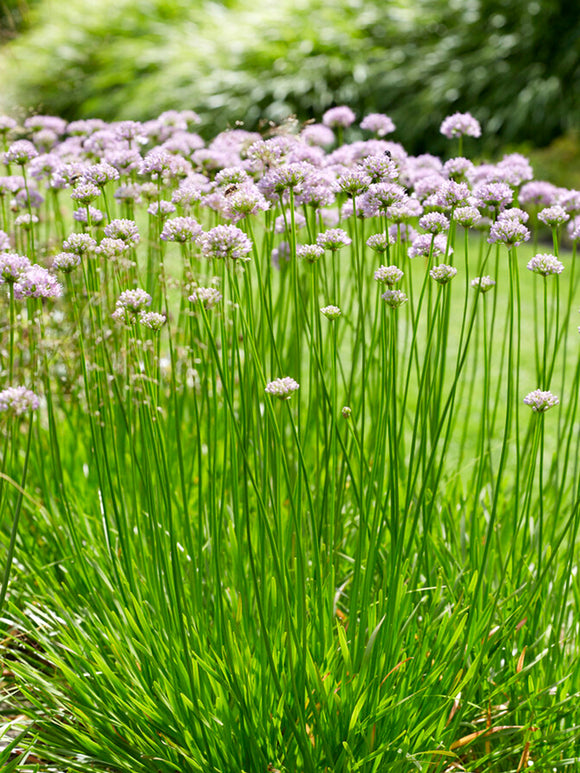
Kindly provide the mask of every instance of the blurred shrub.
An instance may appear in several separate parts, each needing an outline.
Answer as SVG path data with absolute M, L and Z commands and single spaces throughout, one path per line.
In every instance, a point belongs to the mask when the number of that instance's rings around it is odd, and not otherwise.
M 149 118 L 169 108 L 192 108 L 201 113 L 208 135 L 240 120 L 250 129 L 263 117 L 277 121 L 294 112 L 301 120 L 317 116 L 333 104 L 348 103 L 361 115 L 370 111 L 387 112 L 398 126 L 397 136 L 412 150 L 423 150 L 428 133 L 431 150 L 442 151 L 446 141 L 432 145 L 441 119 L 450 112 L 471 110 L 483 123 L 488 150 L 506 141 L 544 145 L 580 121 L 580 16 L 568 0 L 401 0 L 387 3 L 374 0 L 236 0 L 227 3 L 181 0 L 67 0 L 39 0 L 30 30 L 5 47 L 0 58 L 0 73 L 4 102 L 74 118 L 95 115 L 105 118 Z

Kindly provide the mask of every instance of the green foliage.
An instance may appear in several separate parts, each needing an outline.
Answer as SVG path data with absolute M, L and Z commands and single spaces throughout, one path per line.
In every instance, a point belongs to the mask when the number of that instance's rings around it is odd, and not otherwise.
M 580 105 L 578 37 L 580 22 L 573 5 L 562 0 L 542 2 L 487 0 L 455 1 L 421 0 L 416 3 L 349 0 L 283 0 L 273 5 L 263 0 L 194 4 L 181 0 L 150 0 L 146 3 L 76 0 L 66 3 L 44 0 L 39 6 L 30 31 L 4 49 L 0 63 L 5 103 L 75 118 L 92 116 L 150 118 L 165 109 L 191 107 L 199 111 L 212 132 L 240 120 L 253 129 L 263 117 L 277 121 L 294 112 L 302 121 L 335 104 L 348 103 L 359 113 L 377 111 L 391 114 L 408 149 L 421 151 L 426 133 L 435 133 L 442 118 L 454 111 L 471 110 L 485 125 L 488 148 L 503 142 L 527 141 L 543 146 L 579 121 Z

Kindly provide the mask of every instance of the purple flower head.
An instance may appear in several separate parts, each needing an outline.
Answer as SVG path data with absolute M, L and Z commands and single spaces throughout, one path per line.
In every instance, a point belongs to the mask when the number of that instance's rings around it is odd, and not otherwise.
M 140 239 L 137 223 L 132 220 L 126 219 L 114 219 L 104 229 L 105 236 L 114 239 L 120 239 L 129 244 L 135 244 L 139 243 Z
M 24 208 L 29 206 L 36 209 L 40 208 L 44 202 L 44 198 L 36 189 L 29 187 L 28 191 L 24 189 L 19 190 L 16 195 L 15 200 L 19 207 Z
M 4 283 L 13 284 L 17 282 L 30 267 L 30 261 L 27 256 L 22 256 L 13 252 L 0 252 L 0 284 Z
M 513 201 L 513 192 L 508 184 L 501 182 L 495 183 L 483 183 L 477 186 L 474 192 L 475 198 L 478 206 L 491 208 L 500 211 L 504 209 Z
M 337 106 L 326 111 L 323 115 L 322 121 L 324 125 L 331 127 L 338 127 L 347 128 L 355 121 L 356 117 L 353 111 L 347 106 Z
M 53 270 L 61 271 L 63 273 L 70 273 L 82 263 L 78 254 L 66 252 L 62 252 L 54 257 L 52 265 Z
M 562 206 L 558 205 L 554 205 L 541 210 L 538 214 L 538 219 L 546 225 L 553 228 L 562 225 L 570 219 L 570 216 Z
M 252 250 L 252 243 L 245 233 L 237 227 L 233 225 L 218 225 L 200 237 L 200 241 L 202 252 L 205 257 L 225 260 L 229 259 L 237 261 L 250 261 L 249 256 Z
M 166 315 L 156 312 L 148 312 L 142 311 L 139 315 L 138 320 L 139 324 L 143 325 L 153 331 L 158 332 L 166 322 Z
M 403 271 L 395 265 L 387 266 L 382 265 L 374 272 L 374 278 L 378 283 L 387 285 L 391 287 L 402 279 L 404 275 Z
M 304 181 L 300 192 L 296 194 L 295 199 L 296 204 L 306 204 L 315 209 L 331 206 L 335 200 L 334 186 L 335 178 L 328 170 L 318 170 L 313 167 L 309 174 L 307 174 Z
M 0 253 L 6 251 L 10 249 L 10 239 L 7 233 L 0 230 Z
M 122 185 L 117 188 L 113 194 L 115 199 L 122 202 L 132 202 L 139 203 L 141 200 L 141 186 L 137 184 L 133 184 Z
M 399 174 L 399 170 L 395 162 L 390 158 L 383 154 L 378 155 L 370 155 L 364 158 L 360 165 L 370 177 L 372 183 L 387 182 L 395 182 L 398 178 Z
M 303 245 L 298 245 L 296 251 L 297 257 L 311 263 L 317 262 L 324 254 L 324 247 L 317 244 L 305 244 Z
M 170 171 L 174 157 L 168 150 L 157 147 L 148 152 L 144 159 L 141 162 L 139 173 L 142 175 L 159 175 Z
M 9 193 L 15 193 L 24 187 L 24 179 L 20 176 L 12 175 L 10 176 L 0 177 L 0 196 L 3 196 Z
M 403 242 L 412 242 L 417 237 L 418 233 L 413 227 L 408 224 L 396 221 L 393 225 L 389 226 L 389 239 L 395 242 L 399 239 Z
M 23 166 L 31 160 L 39 155 L 38 152 L 32 143 L 26 140 L 17 140 L 9 146 L 8 150 L 3 154 L 3 160 L 5 164 L 14 163 Z
M 129 148 L 125 149 L 110 149 L 105 151 L 104 162 L 109 166 L 117 170 L 119 176 L 128 174 L 139 169 L 141 164 L 142 159 L 138 150 Z
M 432 251 L 433 257 L 444 255 L 447 248 L 447 238 L 443 235 L 419 234 L 408 249 L 408 256 L 411 260 L 416 257 L 428 257 Z M 448 247 L 448 254 L 452 254 L 452 249 Z
M 580 240 L 580 216 L 576 216 L 575 218 L 568 223 L 567 230 L 569 238 L 573 241 L 577 241 Z
M 73 219 L 77 222 L 88 224 L 90 215 L 90 221 L 93 226 L 102 222 L 105 216 L 101 210 L 89 205 L 88 210 L 88 216 L 87 213 L 87 208 L 85 207 L 77 209 L 73 212 Z
M 335 139 L 334 131 L 323 124 L 311 124 L 304 127 L 299 135 L 307 144 L 315 146 L 323 146 L 321 147 L 332 145 Z
M 118 138 L 122 140 L 130 141 L 140 139 L 144 139 L 143 128 L 140 122 L 130 120 L 126 120 L 113 124 L 112 128 Z
M 450 222 L 444 214 L 436 212 L 432 212 L 423 216 L 419 221 L 419 226 L 431 234 L 437 234 L 448 231 L 450 226 Z
M 116 239 L 105 237 L 101 241 L 97 249 L 98 253 L 110 260 L 116 260 L 130 249 L 130 242 L 128 243 L 121 239 Z
M 218 172 L 215 177 L 215 183 L 220 186 L 231 186 L 233 185 L 238 186 L 249 181 L 249 176 L 246 170 L 239 166 L 235 166 L 233 167 L 226 167 Z
M 557 187 L 550 183 L 543 181 L 532 181 L 523 185 L 520 190 L 518 199 L 521 205 L 541 206 L 548 207 L 555 202 L 557 195 Z
M 448 283 L 456 276 L 457 272 L 456 268 L 446 264 L 442 264 L 432 268 L 429 273 L 432 278 L 440 285 L 444 285 Z
M 380 254 L 387 252 L 387 238 L 383 230 L 383 232 L 371 235 L 367 240 L 366 244 L 369 248 Z M 396 244 L 396 236 L 389 232 L 388 239 L 388 246 Z
M 555 274 L 559 274 L 564 270 L 564 266 L 562 262 L 557 259 L 554 255 L 548 254 L 537 254 L 527 263 L 527 269 L 533 272 L 541 275 L 545 277 Z
M 33 263 L 19 278 L 17 283 L 14 286 L 14 294 L 17 299 L 33 298 L 54 299 L 60 297 L 63 292 L 63 288 L 53 275 L 45 268 Z
M 342 312 L 340 308 L 334 305 L 327 305 L 327 306 L 320 308 L 320 312 L 328 319 L 331 321 L 338 319 L 342 314 Z
M 10 117 L 5 115 L 0 115 L 0 135 L 5 135 L 19 126 L 16 121 Z
M 450 180 L 442 183 L 435 193 L 436 201 L 437 205 L 445 209 L 454 209 L 455 207 L 467 205 L 471 195 L 468 185 L 463 182 L 457 182 Z
M 100 119 L 89 119 L 87 120 L 81 120 L 70 122 L 66 128 L 67 133 L 72 136 L 77 136 L 81 137 L 88 136 L 95 132 L 106 128 L 106 123 Z
M 442 169 L 449 178 L 458 182 L 462 181 L 465 177 L 473 168 L 473 162 L 466 158 L 460 157 L 456 157 L 446 161 Z
M 208 310 L 216 306 L 222 299 L 222 293 L 214 287 L 207 287 L 197 286 L 192 292 L 188 299 L 191 303 L 202 303 L 205 309 Z
M 396 224 L 405 223 L 416 217 L 420 217 L 423 213 L 424 209 L 420 202 L 414 198 L 407 196 L 395 205 L 388 208 L 386 214 L 389 220 Z
M 529 214 L 523 210 L 519 208 L 515 207 L 511 207 L 499 213 L 498 217 L 498 221 L 511 219 L 516 220 L 522 224 L 526 224 L 529 219 Z
M 223 209 L 224 215 L 233 221 L 236 222 L 250 215 L 254 215 L 261 211 L 267 210 L 271 206 L 259 189 L 253 182 L 247 182 L 239 187 L 230 195 L 226 195 Z
M 481 219 L 481 215 L 478 209 L 472 206 L 466 206 L 455 209 L 454 218 L 457 224 L 465 228 L 469 228 L 479 223 Z
M 8 412 L 17 416 L 20 416 L 26 412 L 38 410 L 40 402 L 37 395 L 24 387 L 10 387 L 0 391 L 0 412 Z
M 163 200 L 152 202 L 147 209 L 148 213 L 153 216 L 162 219 L 169 217 L 172 213 L 176 212 L 176 206 L 171 202 Z
M 291 220 L 290 213 L 288 213 L 285 219 L 284 215 L 279 215 L 274 222 L 274 229 L 275 233 L 282 234 L 286 232 L 286 223 L 288 223 L 288 228 L 290 228 Z M 295 210 L 294 215 L 294 224 L 296 229 L 299 230 L 306 226 L 306 219 L 303 214 Z
M 287 263 L 291 260 L 291 251 L 290 244 L 286 241 L 281 241 L 277 248 L 273 248 L 271 255 L 272 265 L 278 270 L 280 270 L 282 262 Z
M 56 116 L 34 115 L 36 116 L 31 116 L 24 121 L 24 128 L 37 132 L 43 130 L 49 130 L 53 132 L 57 135 L 63 135 L 67 128 L 67 122 Z
M 406 193 L 403 187 L 395 183 L 378 183 L 371 184 L 362 198 L 365 207 L 372 211 L 376 211 L 384 213 L 387 209 L 404 201 Z
M 343 229 L 338 228 L 334 229 L 330 229 L 317 235 L 316 239 L 316 243 L 321 246 L 326 250 L 333 252 L 340 250 L 342 247 L 350 245 L 352 241 L 346 232 Z
M 527 181 L 533 180 L 533 170 L 529 161 L 526 157 L 518 153 L 513 153 L 508 155 L 504 155 L 503 159 L 497 164 L 497 169 L 503 180 L 511 185 L 516 187 Z
M 85 205 L 89 204 L 101 195 L 101 189 L 91 182 L 86 182 L 78 185 L 71 193 L 71 199 L 81 204 Z
M 559 404 L 559 398 L 550 391 L 544 391 L 537 389 L 525 395 L 523 401 L 525 404 L 531 407 L 534 412 L 542 413 Z
M 394 131 L 396 127 L 391 118 L 386 115 L 378 113 L 371 113 L 364 117 L 360 124 L 360 129 L 371 131 L 379 137 L 382 137 Z
M 558 196 L 558 203 L 565 209 L 568 214 L 573 215 L 580 214 L 580 191 L 572 189 L 571 190 L 563 189 Z
M 272 201 L 276 201 L 289 190 L 299 191 L 312 166 L 305 162 L 297 162 L 269 170 L 258 183 L 259 189 L 266 198 Z
M 152 299 L 150 295 L 144 290 L 140 288 L 123 291 L 120 295 L 116 303 L 116 308 L 121 308 L 134 313 L 138 313 L 144 310 L 151 305 Z
M 52 153 L 45 153 L 31 160 L 28 169 L 30 174 L 34 179 L 39 180 L 52 177 L 51 176 L 56 172 L 62 169 L 63 164 L 59 157 Z
M 514 219 L 509 219 L 498 220 L 491 226 L 488 243 L 499 243 L 504 244 L 509 247 L 513 246 L 517 246 L 530 238 L 530 233 L 526 226 Z
M 162 240 L 184 243 L 188 241 L 194 241 L 202 234 L 202 228 L 195 218 L 191 217 L 176 217 L 166 221 L 160 236 Z
M 441 134 L 450 139 L 463 136 L 468 136 L 477 138 L 481 136 L 481 127 L 478 121 L 469 113 L 456 113 L 445 118 L 441 125 L 440 130 Z
M 427 172 L 412 178 L 413 182 L 414 195 L 421 201 L 438 192 L 444 184 L 448 183 L 448 181 L 438 173 Z
M 171 201 L 175 204 L 184 208 L 188 208 L 193 204 L 200 201 L 204 193 L 203 189 L 198 182 L 186 179 L 180 183 L 180 184 L 177 190 L 173 193 Z
M 480 292 L 484 294 L 490 291 L 497 284 L 491 277 L 487 275 L 487 276 L 478 277 L 474 278 L 471 282 L 471 287 Z
M 38 217 L 35 214 L 25 213 L 20 215 L 14 220 L 14 224 L 15 228 L 22 228 L 25 230 L 29 230 L 36 224 L 40 222 Z
M 395 289 L 388 289 L 382 294 L 381 298 L 392 308 L 395 309 L 402 305 L 408 301 L 408 297 L 403 291 Z
M 79 255 L 81 258 L 86 255 L 92 254 L 96 251 L 97 243 L 90 235 L 82 233 L 72 233 L 63 243 L 63 251 L 73 253 Z

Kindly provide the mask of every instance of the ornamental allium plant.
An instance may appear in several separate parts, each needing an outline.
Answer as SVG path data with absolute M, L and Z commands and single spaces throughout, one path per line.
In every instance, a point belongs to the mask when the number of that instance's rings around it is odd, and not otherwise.
M 450 140 L 448 157 L 408 155 L 388 115 L 358 116 L 346 105 L 331 108 L 315 123 L 268 126 L 259 134 L 237 126 L 205 141 L 195 132 L 196 114 L 173 109 L 150 121 L 66 121 L 51 116 L 0 117 L 0 298 L 0 619 L 5 713 L 32 720 L 17 744 L 27 752 L 0 751 L 0 764 L 116 773 L 265 771 L 349 773 L 356 771 L 559 770 L 573 766 L 580 743 L 576 573 L 580 540 L 580 474 L 578 436 L 580 373 L 576 324 L 580 195 L 534 178 L 529 160 L 514 152 L 493 163 L 479 160 L 477 116 L 459 112 L 444 119 L 440 131 Z M 552 229 L 550 253 L 539 253 L 536 239 Z

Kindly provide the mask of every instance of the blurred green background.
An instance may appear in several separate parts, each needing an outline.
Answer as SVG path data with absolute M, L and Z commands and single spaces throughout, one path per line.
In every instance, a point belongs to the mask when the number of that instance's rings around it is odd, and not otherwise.
M 397 124 L 396 138 L 411 152 L 443 153 L 449 146 L 437 133 L 442 118 L 456 111 L 471 111 L 483 124 L 482 152 L 521 149 L 531 152 L 537 165 L 551 172 L 553 181 L 580 186 L 577 158 L 580 109 L 580 15 L 576 1 L 566 0 L 256 0 L 0 0 L 0 110 L 54 113 L 66 118 L 149 119 L 168 109 L 194 109 L 202 116 L 201 134 L 208 137 L 240 120 L 250 130 L 265 120 L 279 121 L 293 113 L 301 120 L 320 118 L 324 109 L 347 102 L 361 116 L 369 112 L 386 112 Z

